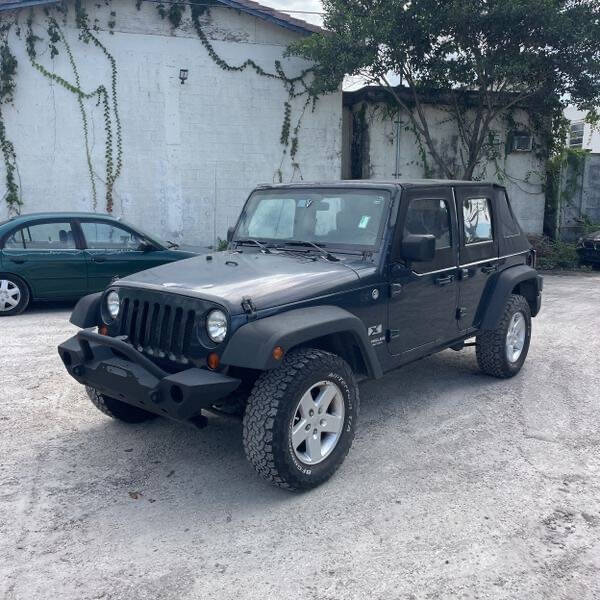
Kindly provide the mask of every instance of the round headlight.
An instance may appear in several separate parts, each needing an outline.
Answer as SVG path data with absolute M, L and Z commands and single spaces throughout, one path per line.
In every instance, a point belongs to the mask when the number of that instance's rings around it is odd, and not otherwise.
M 108 313 L 112 319 L 116 319 L 119 314 L 120 308 L 120 299 L 118 293 L 115 291 L 110 291 L 106 298 L 106 306 Z
M 219 310 L 212 310 L 208 315 L 206 323 L 206 327 L 209 338 L 215 343 L 219 343 L 223 342 L 227 334 L 227 318 L 223 311 Z

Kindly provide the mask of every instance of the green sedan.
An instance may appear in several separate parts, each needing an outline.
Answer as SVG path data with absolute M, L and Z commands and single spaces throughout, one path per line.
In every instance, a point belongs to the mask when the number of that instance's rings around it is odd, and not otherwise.
M 15 315 L 25 310 L 31 300 L 72 300 L 102 290 L 114 279 L 166 263 L 192 257 L 195 253 L 177 250 L 178 246 L 169 242 L 163 243 L 120 220 L 109 216 L 92 213 L 37 213 L 15 217 L 0 224 L 0 316 Z

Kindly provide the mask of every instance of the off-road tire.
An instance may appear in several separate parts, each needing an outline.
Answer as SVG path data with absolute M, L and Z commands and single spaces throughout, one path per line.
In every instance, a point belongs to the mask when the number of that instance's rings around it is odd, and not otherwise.
M 351 369 L 343 359 L 336 355 L 322 350 L 309 348 L 292 351 L 284 359 L 280 368 L 263 373 L 258 379 L 249 397 L 243 424 L 243 443 L 247 458 L 262 477 L 279 487 L 293 491 L 311 489 L 321 484 L 332 476 L 343 462 L 353 442 L 359 410 L 359 397 L 358 388 Z M 298 402 L 307 389 L 319 381 L 330 381 L 338 385 L 344 400 L 344 420 L 341 436 L 331 454 L 320 463 L 308 466 L 298 460 L 291 445 L 291 432 L 292 422 Z
M 503 314 L 497 327 L 492 330 L 482 330 L 476 337 L 476 354 L 479 367 L 486 374 L 499 378 L 509 378 L 515 376 L 521 369 L 528 353 L 531 336 L 531 311 L 527 300 L 521 295 L 511 294 L 506 304 Z M 514 362 L 509 361 L 506 350 L 506 340 L 508 328 L 515 312 L 520 312 L 525 316 L 526 329 L 525 342 L 519 358 Z
M 126 423 L 134 424 L 141 423 L 154 419 L 157 415 L 143 410 L 102 394 L 92 387 L 86 385 L 86 391 L 93 405 L 104 414 L 114 419 L 122 421 Z
M 0 317 L 17 315 L 23 312 L 29 305 L 31 298 L 29 287 L 25 281 L 16 275 L 0 273 L 0 280 L 6 280 L 13 283 L 19 288 L 20 296 L 19 303 L 13 308 L 9 310 L 0 311 Z

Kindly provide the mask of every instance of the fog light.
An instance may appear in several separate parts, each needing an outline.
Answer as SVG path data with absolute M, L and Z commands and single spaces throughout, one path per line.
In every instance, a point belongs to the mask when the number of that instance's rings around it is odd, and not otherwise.
M 212 370 L 216 370 L 219 366 L 220 362 L 220 358 L 218 354 L 214 353 L 212 353 L 208 355 L 207 359 L 207 363 L 208 367 Z

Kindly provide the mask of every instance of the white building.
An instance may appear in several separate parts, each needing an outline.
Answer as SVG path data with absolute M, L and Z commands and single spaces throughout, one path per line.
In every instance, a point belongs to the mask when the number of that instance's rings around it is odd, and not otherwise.
M 278 74 L 277 60 L 287 78 L 300 77 L 309 64 L 297 58 L 283 58 L 284 50 L 293 41 L 319 28 L 273 11 L 248 0 L 222 0 L 198 18 L 202 31 L 216 54 L 212 58 L 194 26 L 189 5 L 179 5 L 185 9 L 179 27 L 159 15 L 159 6 L 168 11 L 172 5 L 126 0 L 99 3 L 92 0 L 83 0 L 91 32 L 113 57 L 116 70 L 116 106 L 122 131 L 122 170 L 114 184 L 114 212 L 157 235 L 194 244 L 211 243 L 234 223 L 249 192 L 257 183 L 311 179 L 338 179 L 341 172 L 341 91 L 306 105 L 307 96 L 301 81 L 296 81 L 293 100 L 283 80 L 258 74 L 250 63 L 242 70 L 223 69 L 219 59 L 236 68 L 250 60 L 270 75 Z M 8 44 L 18 62 L 13 103 L 1 106 L 7 137 L 15 146 L 17 173 L 24 213 L 42 210 L 106 210 L 106 124 L 102 101 L 98 107 L 98 96 L 83 99 L 96 200 L 89 175 L 83 121 L 77 95 L 34 68 L 27 52 L 29 14 L 33 16 L 36 58 L 42 68 L 75 84 L 75 76 L 65 43 L 69 46 L 80 80 L 80 89 L 88 93 L 104 85 L 109 95 L 113 174 L 118 162 L 117 123 L 111 85 L 111 61 L 97 44 L 80 40 L 82 30 L 77 25 L 75 3 L 70 0 L 66 15 L 61 14 L 58 3 L 29 0 L 1 4 L 3 23 L 15 21 L 8 34 Z M 48 28 L 53 17 L 59 27 L 55 44 L 58 54 L 52 57 Z M 287 144 L 281 141 L 287 101 L 290 105 Z M 5 165 L 0 159 L 0 194 L 4 195 Z M 5 202 L 0 204 L 0 221 L 9 213 Z M 302 125 L 294 132 L 303 113 Z
M 116 214 L 165 239 L 197 245 L 213 244 L 234 223 L 249 192 L 259 183 L 305 180 L 334 180 L 344 177 L 427 177 L 417 140 L 392 120 L 371 115 L 375 107 L 370 104 L 368 133 L 362 141 L 369 146 L 358 175 L 352 171 L 354 119 L 369 91 L 328 94 L 313 103 L 304 85 L 310 81 L 309 62 L 285 55 L 287 45 L 319 28 L 248 0 L 217 0 L 217 7 L 207 0 L 198 0 L 195 14 L 189 3 L 175 4 L 141 0 L 66 0 L 0 0 L 0 17 L 11 28 L 2 35 L 18 62 L 12 103 L 1 104 L 6 138 L 15 148 L 14 173 L 24 213 L 42 210 L 112 210 Z M 506 184 L 517 214 L 526 232 L 541 233 L 544 212 L 543 163 L 532 150 L 531 139 L 497 124 L 497 157 L 476 175 Z M 431 128 L 446 153 L 456 153 L 457 133 L 438 105 L 427 108 L 439 114 Z M 0 196 L 6 197 L 6 161 L 0 156 Z M 0 221 L 10 212 L 6 202 L 0 202 Z
M 568 145 L 572 148 L 577 148 L 590 151 L 594 153 L 600 153 L 600 127 L 595 127 L 585 121 L 588 112 L 578 110 L 575 106 L 570 106 L 565 109 L 564 114 L 565 118 L 569 121 Z

